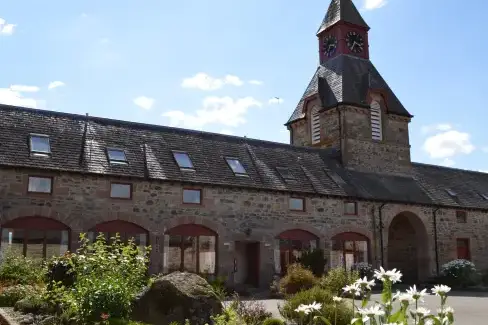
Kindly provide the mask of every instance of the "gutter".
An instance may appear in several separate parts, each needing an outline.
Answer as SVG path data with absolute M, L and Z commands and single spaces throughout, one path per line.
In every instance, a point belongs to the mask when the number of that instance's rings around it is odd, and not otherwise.
M 381 261 L 381 265 L 384 269 L 384 248 L 383 229 L 384 227 L 382 215 L 382 210 L 385 206 L 388 203 L 383 203 L 379 208 L 379 229 L 380 237 Z
M 437 223 L 437 212 L 440 208 L 441 207 L 437 207 L 434 211 L 433 209 L 433 218 L 434 238 L 435 256 L 436 270 L 436 274 L 438 277 L 440 272 L 439 269 L 439 262 L 438 243 Z

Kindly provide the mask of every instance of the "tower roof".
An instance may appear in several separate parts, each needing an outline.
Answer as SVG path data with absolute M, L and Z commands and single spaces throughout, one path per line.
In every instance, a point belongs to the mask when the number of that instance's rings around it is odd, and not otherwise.
M 352 24 L 365 28 L 369 30 L 369 27 L 364 20 L 354 4 L 351 0 L 332 0 L 330 4 L 326 14 L 317 32 L 319 34 L 331 26 L 340 21 L 346 22 Z

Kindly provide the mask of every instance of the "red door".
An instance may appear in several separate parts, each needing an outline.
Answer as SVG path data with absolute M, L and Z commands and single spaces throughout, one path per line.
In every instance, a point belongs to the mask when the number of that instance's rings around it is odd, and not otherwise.
M 255 242 L 251 243 L 246 243 L 247 267 L 247 276 L 246 283 L 253 286 L 258 287 L 259 285 L 260 258 L 260 242 Z
M 470 254 L 469 243 L 469 239 L 464 238 L 462 239 L 457 239 L 457 253 L 458 259 L 461 259 L 470 260 Z

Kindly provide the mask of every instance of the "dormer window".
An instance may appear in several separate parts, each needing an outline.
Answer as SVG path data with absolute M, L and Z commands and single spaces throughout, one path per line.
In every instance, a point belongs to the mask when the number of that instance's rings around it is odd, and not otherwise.
M 180 152 L 174 151 L 173 154 L 174 158 L 180 168 L 180 169 L 193 170 L 194 168 L 193 164 L 187 152 Z
M 382 136 L 382 122 L 381 107 L 378 101 L 375 100 L 371 103 L 370 107 L 371 121 L 371 125 L 372 139 L 375 140 L 380 141 L 383 139 Z
M 320 129 L 320 119 L 319 108 L 320 107 L 316 106 L 312 108 L 311 113 L 311 123 L 310 128 L 311 126 L 311 136 L 312 144 L 316 144 L 320 142 L 321 138 Z
M 237 158 L 225 158 L 226 161 L 228 165 L 237 177 L 238 176 L 247 176 L 247 172 L 241 163 Z
M 31 134 L 30 137 L 30 149 L 31 153 L 44 155 L 48 155 L 51 154 L 50 140 L 48 135 L 43 135 Z
M 121 149 L 107 148 L 107 154 L 110 164 L 128 164 L 128 162 L 126 156 L 125 151 Z

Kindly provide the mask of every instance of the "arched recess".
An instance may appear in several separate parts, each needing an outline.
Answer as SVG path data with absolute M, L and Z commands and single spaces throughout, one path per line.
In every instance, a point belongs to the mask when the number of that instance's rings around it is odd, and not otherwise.
M 319 238 L 312 233 L 301 229 L 292 229 L 281 232 L 276 238 L 279 249 L 279 261 L 276 260 L 278 254 L 275 254 L 275 268 L 278 273 L 285 273 L 288 266 L 298 261 L 302 255 L 304 251 L 312 250 L 317 248 L 319 244 Z
M 429 274 L 429 264 L 430 260 L 429 255 L 427 231 L 422 221 L 418 216 L 411 212 L 402 212 L 393 218 L 388 228 L 388 268 L 395 268 L 401 271 L 403 275 L 402 281 L 405 283 L 416 283 L 420 280 L 425 280 Z
M 370 241 L 368 237 L 359 233 L 351 232 L 343 232 L 345 233 L 340 233 L 332 237 L 330 261 L 331 268 L 339 267 L 343 267 L 347 270 L 350 270 L 354 264 L 361 263 L 367 263 L 371 264 Z
M 88 238 L 92 241 L 101 233 L 104 235 L 107 241 L 118 234 L 123 242 L 127 242 L 129 239 L 133 239 L 136 245 L 143 248 L 149 245 L 149 232 L 142 227 L 136 224 L 127 221 L 119 220 L 113 220 L 111 221 L 103 222 L 98 224 L 91 228 L 88 232 Z
M 164 272 L 183 271 L 202 274 L 215 274 L 217 271 L 217 260 L 218 234 L 213 230 L 202 225 L 194 224 L 182 224 L 174 227 L 166 231 L 163 251 L 165 256 L 163 266 Z
M 70 228 L 62 222 L 46 217 L 31 216 L 33 217 L 22 217 L 11 220 L 2 224 L 1 229 L 2 238 L 0 244 L 2 251 L 9 248 L 19 253 L 32 258 L 47 258 L 63 254 L 70 249 Z

